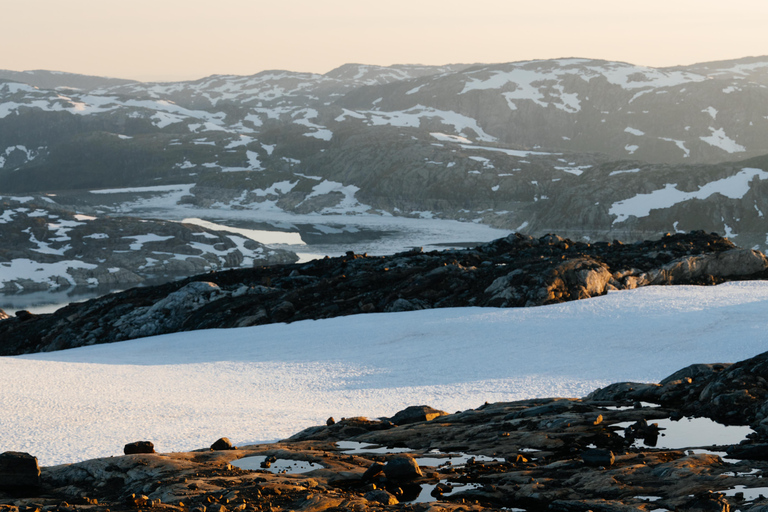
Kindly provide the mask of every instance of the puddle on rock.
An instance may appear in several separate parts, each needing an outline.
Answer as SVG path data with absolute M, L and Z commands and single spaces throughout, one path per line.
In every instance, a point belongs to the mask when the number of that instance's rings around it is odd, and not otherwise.
M 748 488 L 743 485 L 737 485 L 731 489 L 720 491 L 727 496 L 734 496 L 738 493 L 743 493 L 743 497 L 744 501 L 750 502 L 758 499 L 762 499 L 766 496 L 768 496 L 768 487 L 762 487 Z
M 660 431 L 656 444 L 646 444 L 643 440 L 638 438 L 635 442 L 636 446 L 646 448 L 671 449 L 679 449 L 708 446 L 720 446 L 737 444 L 744 440 L 748 434 L 754 432 L 749 426 L 729 426 L 721 424 L 707 418 L 684 418 L 678 421 L 673 421 L 669 419 L 654 420 L 653 422 L 658 424 Z M 621 422 L 613 426 L 624 429 L 634 424 L 634 422 Z
M 504 461 L 501 459 L 480 455 L 472 455 L 461 453 L 456 454 L 448 453 L 435 453 L 433 457 L 428 456 L 424 457 L 416 457 L 415 461 L 421 466 L 439 467 L 440 466 L 461 466 L 466 465 L 469 461 L 474 459 L 474 463 L 497 462 Z
M 450 482 L 451 490 L 442 494 L 439 498 L 434 496 L 431 494 L 438 484 L 424 484 L 418 497 L 411 501 L 406 501 L 409 503 L 426 503 L 449 497 L 455 493 L 481 488 L 483 486 L 479 484 L 451 483 Z
M 290 459 L 278 459 L 271 463 L 270 467 L 261 467 L 268 457 L 266 456 L 251 456 L 230 462 L 232 465 L 244 470 L 265 470 L 274 473 L 279 473 L 296 474 L 305 473 L 317 469 L 322 469 L 324 466 L 320 464 L 305 461 Z
M 658 501 L 659 500 L 663 498 L 659 496 L 635 496 L 635 498 L 643 501 L 650 502 Z
M 633 405 L 628 405 L 624 406 L 601 406 L 600 408 L 607 410 L 619 411 L 630 410 L 637 408 Z M 646 402 L 640 402 L 640 405 L 644 408 L 660 408 L 660 405 Z
M 360 454 L 386 454 L 409 453 L 415 451 L 408 448 L 389 448 L 374 444 L 349 441 L 339 441 L 335 443 L 339 449 L 343 451 L 345 455 Z

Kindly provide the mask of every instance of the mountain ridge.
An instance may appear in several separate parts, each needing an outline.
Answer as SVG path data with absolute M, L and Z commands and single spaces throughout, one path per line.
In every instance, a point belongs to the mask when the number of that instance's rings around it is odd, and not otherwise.
M 703 187 L 717 176 L 737 175 L 768 151 L 768 56 L 655 69 L 626 63 L 575 58 L 485 65 L 409 66 L 344 65 L 324 75 L 270 70 L 249 76 L 216 75 L 189 82 L 150 83 L 130 82 L 84 91 L 53 91 L 5 82 L 0 85 L 0 194 L 37 193 L 60 189 L 92 189 L 184 183 L 195 184 L 186 203 L 207 207 L 213 204 L 264 211 L 267 206 L 290 212 L 420 215 L 481 222 L 537 235 L 565 229 L 573 216 L 570 207 L 579 202 L 585 236 L 595 238 L 659 236 L 679 225 L 741 237 L 740 244 L 765 248 L 768 227 L 755 221 L 742 221 L 741 211 L 754 210 L 762 220 L 762 175 L 757 176 L 752 196 L 695 196 L 722 214 L 702 217 L 700 226 L 691 225 L 666 205 L 639 226 L 626 224 L 632 215 L 611 213 L 616 203 L 669 187 L 682 192 Z M 612 172 L 637 168 L 667 175 L 650 181 L 636 180 L 627 172 L 606 182 L 587 170 L 613 166 Z M 606 199 L 596 209 L 586 202 L 593 193 Z M 574 204 L 570 191 L 575 187 L 588 193 Z M 693 198 L 676 192 L 684 203 Z M 543 223 L 541 209 L 550 211 Z

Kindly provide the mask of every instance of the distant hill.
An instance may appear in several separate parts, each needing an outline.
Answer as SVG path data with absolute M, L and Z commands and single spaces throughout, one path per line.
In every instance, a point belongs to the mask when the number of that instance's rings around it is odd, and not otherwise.
M 367 212 L 474 220 L 533 234 L 557 231 L 573 237 L 639 239 L 674 230 L 704 229 L 739 237 L 739 245 L 764 247 L 766 237 L 764 180 L 768 145 L 768 56 L 666 68 L 647 68 L 626 63 L 574 58 L 497 64 L 389 67 L 348 64 L 323 75 L 269 70 L 252 76 L 212 76 L 189 82 L 146 83 L 50 72 L 0 72 L 0 133 L 0 194 L 178 183 L 195 183 L 185 201 L 201 206 L 213 205 L 260 210 L 269 207 L 291 212 Z

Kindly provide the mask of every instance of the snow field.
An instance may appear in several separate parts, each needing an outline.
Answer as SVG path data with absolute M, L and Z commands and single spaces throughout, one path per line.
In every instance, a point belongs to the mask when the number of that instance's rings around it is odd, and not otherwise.
M 657 381 L 687 365 L 700 362 L 734 362 L 765 350 L 764 337 L 768 307 L 768 282 L 747 282 L 708 287 L 649 287 L 566 304 L 524 309 L 465 308 L 374 314 L 236 329 L 182 333 L 58 352 L 0 358 L 0 451 L 19 450 L 35 454 L 45 466 L 122 453 L 124 443 L 145 439 L 153 441 L 159 451 L 189 450 L 207 446 L 223 435 L 240 445 L 285 438 L 311 425 L 322 424 L 329 417 L 388 416 L 409 405 L 428 404 L 451 412 L 480 406 L 485 401 L 505 401 L 540 396 L 584 396 L 593 389 L 618 380 Z

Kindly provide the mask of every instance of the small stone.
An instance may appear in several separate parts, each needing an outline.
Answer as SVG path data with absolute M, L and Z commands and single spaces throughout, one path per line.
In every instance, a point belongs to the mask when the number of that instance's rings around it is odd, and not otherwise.
M 334 425 L 336 422 L 334 418 L 333 417 L 329 417 L 326 422 L 326 425 L 329 426 Z

